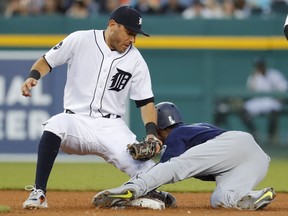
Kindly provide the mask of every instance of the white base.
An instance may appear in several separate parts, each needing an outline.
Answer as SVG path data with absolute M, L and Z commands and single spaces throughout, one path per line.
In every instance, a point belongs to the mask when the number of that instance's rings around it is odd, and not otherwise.
M 117 206 L 112 207 L 112 208 L 117 209 L 124 209 L 128 207 L 133 207 L 146 208 L 156 210 L 160 210 L 165 209 L 165 204 L 164 202 L 157 199 L 142 198 L 138 198 L 127 202 L 125 202 L 125 204 Z

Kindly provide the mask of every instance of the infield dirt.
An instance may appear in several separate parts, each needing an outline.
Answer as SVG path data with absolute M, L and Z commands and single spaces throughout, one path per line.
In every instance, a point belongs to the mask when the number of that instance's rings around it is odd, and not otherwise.
M 245 211 L 226 209 L 212 209 L 209 202 L 210 193 L 172 193 L 177 199 L 177 208 L 161 210 L 139 209 L 98 209 L 94 208 L 91 201 L 93 196 L 98 192 L 78 192 L 52 191 L 48 191 L 47 195 L 49 207 L 48 209 L 28 210 L 22 209 L 22 204 L 27 198 L 29 193 L 25 191 L 12 191 L 9 190 L 5 191 L 0 191 L 0 205 L 10 206 L 12 212 L 0 214 L 0 215 L 15 216 L 45 216 L 49 215 L 56 216 L 185 216 L 191 215 L 196 216 L 212 216 L 216 215 L 227 216 L 267 216 L 274 215 L 281 216 L 288 215 L 288 193 L 278 193 L 274 201 L 263 210 L 257 211 Z

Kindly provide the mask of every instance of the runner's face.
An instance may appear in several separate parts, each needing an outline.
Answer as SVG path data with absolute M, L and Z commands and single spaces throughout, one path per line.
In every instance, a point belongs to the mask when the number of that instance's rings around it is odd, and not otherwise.
M 164 143 L 166 139 L 166 138 L 168 135 L 165 130 L 159 129 L 158 127 L 157 131 L 157 135 L 158 139 L 159 139 Z
M 115 50 L 121 53 L 125 52 L 128 47 L 134 43 L 135 43 L 137 33 L 130 31 L 123 26 L 124 25 L 119 24 L 114 21 L 112 28 L 111 34 L 110 47 L 113 50 Z

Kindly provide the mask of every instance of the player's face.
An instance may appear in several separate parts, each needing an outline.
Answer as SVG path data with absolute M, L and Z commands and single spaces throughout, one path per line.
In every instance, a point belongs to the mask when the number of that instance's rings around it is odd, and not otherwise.
M 128 47 L 132 44 L 135 43 L 136 39 L 137 33 L 127 30 L 124 26 L 114 22 L 114 23 L 111 28 L 111 32 L 109 44 L 110 48 L 119 52 L 120 53 L 121 53 L 125 52 Z
M 162 130 L 158 128 L 157 131 L 157 135 L 158 139 L 159 139 L 164 143 L 167 136 L 165 132 L 165 130 Z

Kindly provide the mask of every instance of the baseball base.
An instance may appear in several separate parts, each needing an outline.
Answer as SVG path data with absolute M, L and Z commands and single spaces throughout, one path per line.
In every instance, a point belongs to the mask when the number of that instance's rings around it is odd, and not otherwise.
M 123 203 L 122 205 L 118 205 L 113 207 L 115 209 L 124 209 L 128 207 L 149 208 L 147 209 L 160 210 L 165 209 L 165 204 L 164 202 L 157 199 L 139 198 Z

